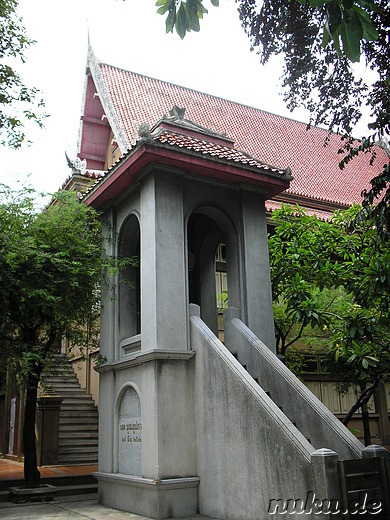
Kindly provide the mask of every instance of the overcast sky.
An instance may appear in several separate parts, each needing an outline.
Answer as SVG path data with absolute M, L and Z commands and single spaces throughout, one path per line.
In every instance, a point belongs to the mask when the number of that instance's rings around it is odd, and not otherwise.
M 235 2 L 231 0 L 221 0 L 219 9 L 206 2 L 209 12 L 201 22 L 201 32 L 188 34 L 183 41 L 175 33 L 166 35 L 164 18 L 156 13 L 155 0 L 68 0 L 64 2 L 49 0 L 20 0 L 20 12 L 29 36 L 38 42 L 27 53 L 27 61 L 21 69 L 25 82 L 40 89 L 46 101 L 46 110 L 50 115 L 44 130 L 30 131 L 29 136 L 34 142 L 32 146 L 16 152 L 0 148 L 2 170 L 0 174 L 0 182 L 8 183 L 15 178 L 24 179 L 30 174 L 30 183 L 38 190 L 49 192 L 57 190 L 70 173 L 65 160 L 65 150 L 71 158 L 75 158 L 85 71 L 88 33 L 97 58 L 112 65 L 198 90 L 306 122 L 307 118 L 303 111 L 290 114 L 283 104 L 280 81 L 282 62 L 275 61 L 267 67 L 261 67 L 256 53 L 251 53 L 249 40 L 241 28 Z

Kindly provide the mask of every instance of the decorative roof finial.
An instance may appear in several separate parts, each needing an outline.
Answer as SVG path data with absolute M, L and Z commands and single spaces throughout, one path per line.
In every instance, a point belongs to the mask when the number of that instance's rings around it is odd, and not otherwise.
M 183 119 L 184 118 L 185 110 L 187 109 L 183 108 L 179 108 L 178 106 L 174 105 L 172 109 L 169 112 L 169 116 L 172 117 L 179 119 Z
M 71 160 L 68 156 L 66 152 L 65 153 L 66 158 L 68 166 L 68 167 L 72 169 L 72 174 L 79 174 L 83 175 L 86 173 L 87 169 L 87 163 L 86 159 L 82 160 L 78 157 L 77 156 L 75 160 Z
M 142 123 L 139 128 L 138 131 L 139 134 L 141 138 L 150 138 L 151 136 L 151 134 L 149 126 L 147 123 Z

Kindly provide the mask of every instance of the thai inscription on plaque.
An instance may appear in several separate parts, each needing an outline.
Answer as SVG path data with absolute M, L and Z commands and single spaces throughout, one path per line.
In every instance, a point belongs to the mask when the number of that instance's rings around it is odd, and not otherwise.
M 134 388 L 130 387 L 124 393 L 122 397 L 119 412 L 119 466 L 119 473 L 123 473 L 133 475 L 141 475 L 142 471 L 142 426 L 140 401 L 137 393 Z

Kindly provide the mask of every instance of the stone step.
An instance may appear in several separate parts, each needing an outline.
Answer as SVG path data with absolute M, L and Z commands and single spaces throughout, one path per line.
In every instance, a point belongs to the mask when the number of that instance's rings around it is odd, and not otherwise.
M 81 431 L 83 428 L 83 426 L 88 426 L 90 427 L 96 424 L 97 427 L 98 423 L 98 418 L 95 416 L 86 417 L 83 415 L 73 414 L 73 415 L 65 417 L 60 417 L 60 424 L 61 428 L 65 426 L 71 426 L 75 424 L 79 424 Z
M 94 446 L 76 446 L 75 447 L 74 442 L 72 446 L 62 446 L 58 448 L 58 456 L 61 455 L 66 455 L 70 453 L 97 453 L 98 450 L 97 441 Z
M 90 395 L 85 390 L 81 388 L 76 375 L 66 358 L 58 354 L 49 374 L 45 374 L 45 385 L 63 397 L 61 405 L 59 421 L 59 444 L 58 448 L 59 464 L 71 464 L 96 463 L 98 446 L 98 414 L 97 409 Z
M 68 366 L 63 366 L 55 365 L 57 366 L 53 366 L 47 373 L 46 370 L 43 374 L 43 377 L 49 377 L 53 375 L 60 374 L 75 374 L 75 373 L 72 367 Z
M 86 406 L 82 405 L 74 406 L 68 406 L 64 405 L 66 406 L 61 407 L 60 417 L 67 417 L 76 415 L 80 416 L 84 416 L 84 415 L 88 417 L 92 416 L 94 417 L 98 417 L 98 413 L 96 409 L 91 406 L 93 405 Z
M 98 430 L 96 427 L 96 431 L 92 431 L 89 429 L 85 431 L 81 431 L 76 429 L 75 430 L 67 431 L 62 430 L 59 434 L 59 439 L 62 441 L 72 440 L 73 444 L 74 443 L 74 439 L 98 439 Z
M 61 428 L 59 434 L 64 433 L 74 432 L 81 431 L 79 432 L 92 431 L 90 432 L 98 431 L 98 425 L 97 421 L 93 420 L 95 421 L 84 422 L 84 424 L 79 424 L 78 422 L 66 420 L 61 423 Z
M 82 394 L 74 396 L 63 395 L 62 407 L 64 405 L 73 405 L 77 406 L 82 405 L 90 405 L 94 406 L 94 403 L 91 396 L 89 395 L 83 394 L 85 395 Z
M 88 447 L 90 446 L 97 447 L 98 439 L 97 435 L 93 436 L 89 435 L 88 437 L 78 437 L 77 440 L 77 446 L 84 447 Z M 75 442 L 74 438 L 61 437 L 61 449 L 65 449 L 69 447 L 75 448 Z
M 76 388 L 69 389 L 55 390 L 65 399 L 71 399 L 73 398 L 78 399 L 81 397 L 85 396 L 85 390 L 75 387 Z M 90 395 L 86 397 L 90 398 Z
M 50 388 L 58 393 L 76 391 L 76 392 L 80 391 L 85 393 L 85 389 L 80 388 L 80 386 L 76 380 L 75 382 L 64 384 L 64 383 L 52 385 L 51 384 Z
M 61 404 L 61 410 L 67 411 L 68 410 L 75 410 L 77 407 L 77 410 L 92 410 L 97 413 L 94 405 L 92 401 L 87 401 L 73 402 L 75 401 L 68 402 L 70 401 L 64 399 Z
M 89 500 L 94 498 L 93 494 L 97 492 L 97 481 L 90 473 L 85 475 L 72 475 L 53 477 L 43 477 L 39 480 L 41 484 L 48 484 L 56 486 L 57 489 L 56 496 L 69 497 L 75 497 L 71 500 L 78 501 L 80 497 L 85 497 L 86 494 Z M 5 479 L 0 481 L 0 502 L 5 502 L 9 500 L 9 488 L 24 486 L 24 479 Z
M 80 454 L 71 453 L 73 454 L 65 454 L 59 455 L 59 464 L 83 464 L 88 463 L 93 464 L 97 463 L 97 453 L 95 454 L 78 453 Z
M 54 375 L 50 375 L 50 377 L 43 378 L 43 380 L 44 384 L 53 386 L 57 383 L 63 384 L 64 382 L 65 377 L 67 378 L 70 383 L 75 382 L 78 384 L 78 382 L 75 374 L 73 373 L 72 375 L 66 376 Z
M 98 489 L 98 483 L 95 484 L 85 484 L 66 486 L 57 486 L 57 491 L 56 496 L 72 496 L 89 495 L 88 498 L 91 499 L 90 494 L 97 493 Z

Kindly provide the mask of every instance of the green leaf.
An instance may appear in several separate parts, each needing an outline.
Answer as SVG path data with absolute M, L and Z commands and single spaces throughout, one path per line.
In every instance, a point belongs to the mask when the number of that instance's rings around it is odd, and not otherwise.
M 165 12 L 169 9 L 170 5 L 170 3 L 166 3 L 166 4 L 160 7 L 157 11 L 157 13 L 162 15 L 166 13 Z
M 170 10 L 166 20 L 166 33 L 171 32 L 173 31 L 174 23 L 175 25 L 176 15 L 176 6 L 174 5 L 172 10 Z
M 329 42 L 330 36 L 328 29 L 324 26 L 323 35 L 322 43 L 322 47 L 325 48 Z
M 372 0 L 356 0 L 357 5 L 358 4 L 366 10 L 370 11 L 379 12 L 380 12 L 381 9 L 379 5 L 378 5 Z
M 195 31 L 198 32 L 200 29 L 199 19 L 197 15 L 197 10 L 196 3 L 192 0 L 187 0 L 187 6 L 186 10 L 187 18 L 190 28 Z
M 363 28 L 363 38 L 367 41 L 376 41 L 380 35 L 373 25 L 370 17 L 368 13 L 356 5 L 353 5 L 353 9 L 357 17 L 358 17 Z
M 182 39 L 184 38 L 187 31 L 187 19 L 185 7 L 185 3 L 183 2 L 182 1 L 179 9 L 176 15 L 176 21 L 175 28 L 176 26 L 176 31 L 180 38 Z
M 359 62 L 361 53 L 360 48 L 360 41 L 363 36 L 363 29 L 361 24 L 357 16 L 354 16 L 348 23 L 344 20 L 342 21 L 341 26 L 341 35 L 343 46 L 343 50 L 346 55 L 350 61 L 355 62 Z
M 337 1 L 332 1 L 327 7 L 327 15 L 328 29 L 333 38 L 337 33 L 338 30 L 341 25 L 342 19 L 342 15 L 340 7 Z
M 203 14 L 207 14 L 208 12 L 208 11 L 201 2 L 200 0 L 195 0 L 195 2 L 197 9 L 198 18 L 203 18 Z
M 323 6 L 330 3 L 333 0 L 309 0 L 309 5 L 314 8 L 322 7 Z
M 219 5 L 219 0 L 211 0 L 212 5 L 216 7 L 220 6 Z
M 343 4 L 344 8 L 348 10 L 349 9 L 351 9 L 354 3 L 354 0 L 343 0 Z

